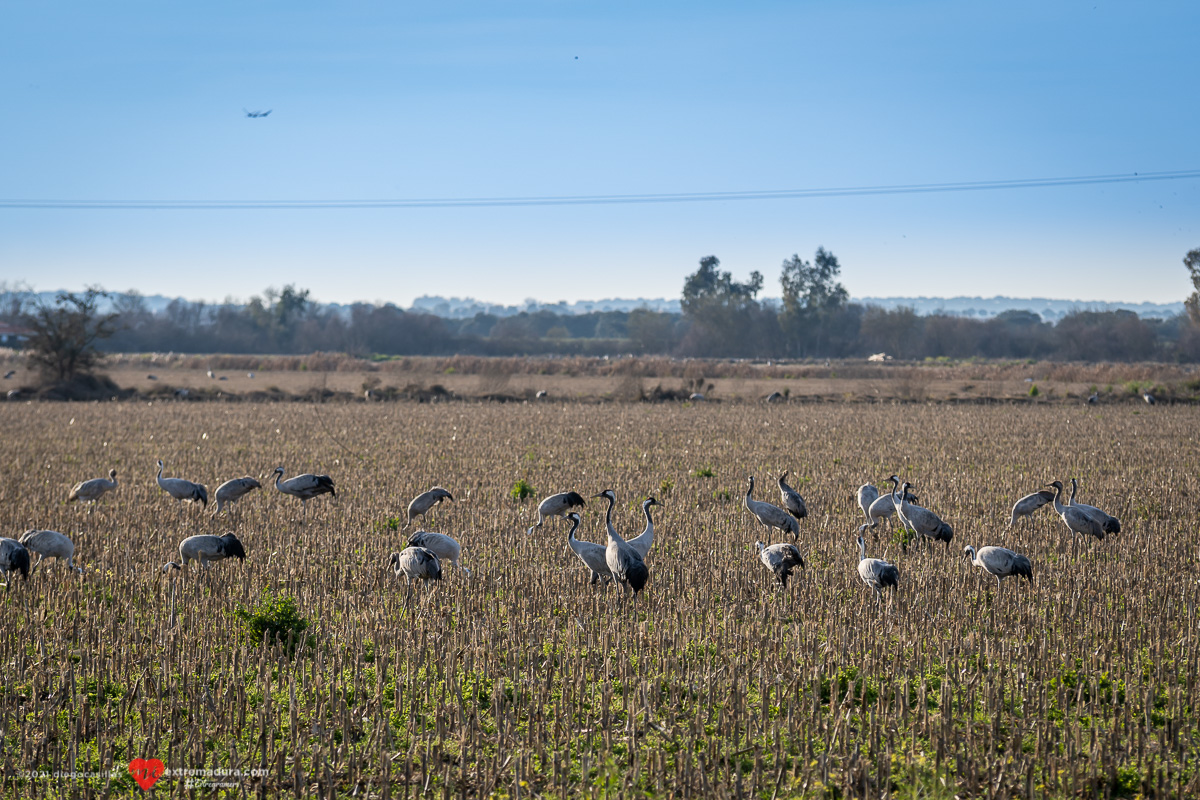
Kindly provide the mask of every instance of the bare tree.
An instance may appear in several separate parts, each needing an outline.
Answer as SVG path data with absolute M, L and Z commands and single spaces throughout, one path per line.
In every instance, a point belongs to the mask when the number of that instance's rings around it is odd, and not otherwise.
M 100 357 L 96 343 L 117 333 L 117 313 L 101 314 L 98 309 L 99 300 L 109 297 L 100 287 L 90 287 L 81 294 L 60 291 L 53 304 L 39 304 L 24 319 L 25 325 L 34 332 L 27 343 L 26 351 L 29 364 L 49 378 L 62 382 L 89 371 Z

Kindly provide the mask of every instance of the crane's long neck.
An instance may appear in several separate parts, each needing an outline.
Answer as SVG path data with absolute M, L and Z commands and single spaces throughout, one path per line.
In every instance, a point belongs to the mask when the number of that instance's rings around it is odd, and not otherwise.
M 573 519 L 572 522 L 571 527 L 568 533 L 567 538 L 569 543 L 574 543 L 578 540 L 575 539 L 575 533 L 580 524 L 580 519 Z
M 275 473 L 275 486 L 278 490 L 283 475 L 282 471 L 277 470 Z
M 1061 496 L 1062 488 L 1061 484 L 1053 485 L 1054 491 L 1053 506 L 1056 513 L 1062 514 L 1067 509 L 1061 502 Z
M 754 487 L 754 482 L 753 478 L 750 478 L 747 491 L 745 495 L 744 505 L 749 508 L 752 501 L 752 494 Z
M 858 545 L 860 556 L 860 561 L 867 559 L 865 547 L 865 543 L 861 537 L 860 537 L 858 541 Z
M 652 530 L 653 526 L 650 509 L 651 504 L 648 502 L 643 504 L 643 509 L 646 519 L 646 532 Z
M 610 542 L 614 541 L 620 542 L 624 540 L 618 535 L 612 522 L 612 515 L 615 504 L 615 498 L 610 494 L 604 496 L 609 503 L 606 515 L 606 524 L 607 532 Z
M 981 566 L 976 551 L 974 547 L 969 545 L 964 548 L 969 554 L 971 562 L 977 566 Z
M 1074 501 L 1077 491 L 1077 480 L 1074 478 L 1072 478 L 1072 487 L 1070 495 L 1068 501 L 1067 505 L 1074 505 Z
M 164 469 L 164 463 L 160 460 L 158 464 L 157 482 L 161 483 Z M 110 480 L 114 480 L 111 477 Z

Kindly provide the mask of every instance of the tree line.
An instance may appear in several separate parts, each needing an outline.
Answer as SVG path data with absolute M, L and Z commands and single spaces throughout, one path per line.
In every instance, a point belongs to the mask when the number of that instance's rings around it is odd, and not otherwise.
M 696 271 L 685 278 L 678 315 L 642 309 L 564 315 L 545 310 L 502 317 L 481 313 L 467 319 L 448 319 L 387 305 L 354 304 L 347 311 L 315 303 L 306 288 L 269 289 L 246 304 L 176 301 L 153 313 L 136 291 L 111 295 L 98 288 L 59 295 L 55 303 L 31 306 L 21 299 L 30 293 L 0 286 L 0 321 L 34 332 L 26 346 L 33 366 L 60 380 L 88 368 L 101 351 L 257 354 L 300 354 L 331 350 L 365 357 L 401 355 L 599 355 L 625 353 L 694 357 L 815 359 L 864 357 L 881 352 L 898 359 L 971 358 L 1107 361 L 1200 361 L 1200 248 L 1183 258 L 1196 290 L 1186 302 L 1187 313 L 1168 319 L 1144 319 L 1129 311 L 1078 311 L 1052 324 L 1030 311 L 1011 310 L 987 320 L 939 314 L 920 315 L 910 308 L 889 309 L 852 303 L 839 278 L 841 267 L 835 254 L 820 247 L 810 262 L 795 255 L 782 261 L 779 277 L 782 300 L 758 298 L 765 280 L 757 270 L 740 282 L 713 255 L 701 259 Z

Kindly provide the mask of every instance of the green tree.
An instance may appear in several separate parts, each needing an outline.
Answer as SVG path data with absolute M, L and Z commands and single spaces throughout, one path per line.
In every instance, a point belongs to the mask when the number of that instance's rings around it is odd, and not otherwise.
M 1182 260 L 1188 270 L 1194 289 L 1193 293 L 1185 300 L 1185 305 L 1194 324 L 1200 326 L 1200 248 L 1196 248 L 1189 251 Z
M 783 296 L 783 309 L 780 315 L 780 324 L 790 351 L 795 355 L 814 355 L 821 352 L 823 327 L 832 315 L 845 307 L 849 298 L 848 292 L 836 279 L 840 273 L 840 264 L 833 253 L 819 247 L 811 264 L 795 255 L 783 262 L 780 280 Z
M 24 320 L 26 326 L 34 332 L 26 345 L 27 357 L 30 366 L 49 378 L 62 382 L 89 371 L 101 357 L 95 343 L 116 334 L 118 327 L 116 323 L 119 313 L 101 314 L 98 309 L 99 300 L 109 297 L 108 293 L 97 287 L 89 287 L 83 294 L 60 292 L 56 297 L 54 304 L 39 304 Z
M 681 304 L 684 319 L 690 323 L 690 329 L 684 341 L 683 349 L 694 356 L 729 356 L 754 354 L 764 345 L 759 334 L 762 310 L 756 298 L 763 285 L 762 274 L 754 270 L 746 282 L 734 281 L 730 272 L 719 271 L 720 261 L 716 256 L 708 256 L 700 260 L 699 269 L 685 279 Z

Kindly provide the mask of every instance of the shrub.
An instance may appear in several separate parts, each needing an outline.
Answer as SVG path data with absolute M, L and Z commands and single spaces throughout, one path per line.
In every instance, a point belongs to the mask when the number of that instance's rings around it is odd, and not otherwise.
M 509 491 L 509 495 L 513 500 L 522 501 L 530 497 L 534 496 L 536 492 L 535 488 L 523 479 L 518 479 L 513 485 Z
M 296 646 L 303 641 L 310 647 L 315 646 L 315 638 L 311 635 L 305 637 L 304 633 L 310 623 L 300 615 L 295 598 L 288 596 L 272 595 L 265 589 L 262 596 L 255 607 L 250 608 L 240 605 L 234 612 L 234 616 L 241 621 L 243 638 L 252 643 L 262 643 L 265 634 L 269 642 L 278 641 L 286 646 L 289 655 L 294 654 Z

